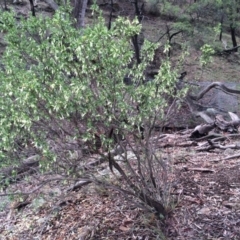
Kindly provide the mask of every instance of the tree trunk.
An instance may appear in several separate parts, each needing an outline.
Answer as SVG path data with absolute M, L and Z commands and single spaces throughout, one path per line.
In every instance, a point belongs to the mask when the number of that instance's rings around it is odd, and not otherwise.
M 78 27 L 79 21 L 80 20 L 79 17 L 81 9 L 82 4 L 82 0 L 75 0 L 74 5 L 73 11 L 73 15 L 76 20 L 76 27 Z
M 35 9 L 34 5 L 33 0 L 29 0 L 31 8 L 32 16 L 36 17 Z
M 236 34 L 236 30 L 235 32 L 236 28 L 233 26 L 232 22 L 230 25 L 231 37 L 233 45 L 233 49 L 235 47 L 237 47 Z M 234 52 L 237 52 L 238 50 L 238 48 L 234 49 Z
M 76 28 L 80 28 L 84 27 L 85 14 L 86 12 L 88 0 L 75 0 L 73 12 L 73 15 L 77 22 L 76 23 Z
M 89 0 L 83 0 L 81 14 L 80 22 L 80 26 L 81 28 L 84 27 L 85 24 L 84 19 L 85 21 L 85 17 L 88 1 Z
M 8 10 L 7 5 L 7 1 L 5 0 L 4 1 L 4 10 Z
M 132 42 L 134 46 L 135 56 L 136 56 L 137 64 L 140 64 L 141 63 L 140 52 L 139 39 L 139 35 L 141 34 L 137 34 L 132 37 Z M 139 4 L 138 0 L 136 0 L 131 3 L 134 5 L 135 9 L 135 14 L 137 17 L 140 24 L 141 22 L 143 18 L 143 17 L 142 13 L 144 4 L 142 4 L 141 8 L 139 8 Z
M 133 36 L 132 39 L 133 47 L 134 45 L 135 56 L 137 60 L 137 64 L 140 64 L 141 62 L 140 54 L 140 50 L 138 42 L 138 36 L 137 34 Z
M 219 41 L 222 41 L 223 25 L 224 18 L 224 14 L 222 13 L 220 24 L 220 28 Z

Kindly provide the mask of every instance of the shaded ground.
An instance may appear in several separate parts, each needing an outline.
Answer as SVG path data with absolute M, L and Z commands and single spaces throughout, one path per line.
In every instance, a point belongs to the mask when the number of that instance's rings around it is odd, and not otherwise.
M 167 239 L 171 240 L 200 239 L 204 240 L 223 239 L 240 239 L 240 178 L 239 174 L 240 162 L 239 157 L 232 160 L 220 160 L 224 157 L 238 153 L 230 148 L 224 151 L 216 150 L 212 152 L 200 152 L 196 151 L 197 146 L 191 146 L 186 148 L 160 148 L 163 154 L 171 154 L 172 158 L 171 162 L 173 171 L 171 175 L 172 187 L 171 194 L 173 198 L 178 199 L 178 203 L 175 207 L 169 203 L 169 207 L 174 207 L 172 212 L 164 223 L 157 219 L 155 215 L 143 210 L 140 203 L 136 203 L 131 198 L 127 199 L 121 194 L 113 190 L 109 190 L 89 184 L 78 191 L 65 193 L 66 187 L 54 184 L 47 188 L 43 188 L 44 196 L 38 195 L 36 200 L 20 210 L 14 209 L 14 204 L 0 213 L 0 233 L 1 239 L 102 239 Z M 202 146 L 204 141 L 197 144 Z M 237 139 L 231 142 L 238 143 Z M 226 143 L 230 143 L 227 139 Z
M 239 159 L 221 161 L 220 159 L 225 156 L 223 152 L 214 152 L 212 153 L 199 153 L 192 156 L 186 155 L 186 162 L 177 164 L 178 187 L 176 191 L 181 193 L 181 198 L 180 203 L 174 212 L 174 220 L 175 229 L 172 228 L 169 235 L 174 237 L 172 239 L 240 239 L 240 223 L 239 219 L 240 215 L 239 201 L 240 193 L 240 185 L 239 168 L 240 160 Z M 205 171 L 198 170 L 206 167 Z M 229 153 L 233 154 L 234 152 Z
M 159 223 L 155 219 L 155 215 L 142 210 L 136 205 L 125 199 L 116 192 L 103 190 L 90 185 L 85 187 L 79 192 L 72 193 L 55 203 L 44 204 L 34 215 L 30 206 L 20 212 L 13 212 L 10 218 L 2 220 L 0 230 L 1 239 L 47 239 L 51 240 L 54 239 L 58 240 L 63 239 L 150 239 L 160 239 L 161 230 Z

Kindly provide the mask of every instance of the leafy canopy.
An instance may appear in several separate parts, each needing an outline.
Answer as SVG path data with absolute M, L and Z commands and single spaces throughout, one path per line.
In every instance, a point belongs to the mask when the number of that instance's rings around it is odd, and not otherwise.
M 43 155 L 52 156 L 49 145 L 46 140 L 49 133 L 61 128 L 66 130 L 66 121 L 71 122 L 74 114 L 85 127 L 85 131 L 80 133 L 78 128 L 67 131 L 72 138 L 91 139 L 94 131 L 97 131 L 99 122 L 107 128 L 113 123 L 118 129 L 131 131 L 136 124 L 151 123 L 156 117 L 161 118 L 163 114 L 163 110 L 166 105 L 163 94 L 173 94 L 176 75 L 167 59 L 163 62 L 158 74 L 153 81 L 143 85 L 145 69 L 153 59 L 156 47 L 158 45 L 145 41 L 141 51 L 142 64 L 136 64 L 134 60 L 134 54 L 131 43 L 131 37 L 140 32 L 141 26 L 136 20 L 132 21 L 119 17 L 113 24 L 112 29 L 108 30 L 100 12 L 98 18 L 95 18 L 93 24 L 80 31 L 74 28 L 69 10 L 59 9 L 52 18 L 44 17 L 30 17 L 17 23 L 13 13 L 7 12 L 2 13 L 0 19 L 3 23 L 0 27 L 5 34 L 5 39 L 7 46 L 1 61 L 4 66 L 0 73 L 0 90 L 1 94 L 0 103 L 0 122 L 1 126 L 0 133 L 0 147 L 1 159 L 7 160 L 7 153 L 17 151 L 16 139 L 20 139 L 26 144 L 30 141 Z M 131 76 L 133 84 L 129 86 L 124 84 L 123 80 L 125 76 Z M 141 111 L 136 111 L 136 105 L 141 105 Z M 122 120 L 128 118 L 128 125 Z

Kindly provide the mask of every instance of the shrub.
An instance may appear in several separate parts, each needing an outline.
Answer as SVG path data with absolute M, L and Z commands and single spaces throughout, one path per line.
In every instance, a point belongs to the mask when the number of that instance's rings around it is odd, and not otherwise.
M 111 30 L 108 30 L 101 14 L 95 19 L 94 24 L 80 31 L 74 28 L 69 10 L 59 9 L 52 18 L 45 17 L 22 19 L 17 23 L 13 14 L 7 12 L 1 14 L 1 29 L 6 32 L 5 40 L 7 44 L 2 60 L 5 69 L 0 72 L 1 109 L 0 114 L 0 159 L 7 165 L 17 165 L 34 151 L 40 156 L 39 166 L 43 174 L 60 174 L 66 179 L 74 179 L 89 178 L 93 181 L 100 183 L 105 182 L 96 176 L 96 172 L 85 171 L 84 167 L 88 162 L 92 153 L 99 153 L 104 160 L 108 162 L 111 170 L 117 170 L 125 182 L 114 184 L 119 190 L 137 197 L 163 215 L 166 214 L 164 202 L 169 185 L 167 181 L 168 162 L 162 160 L 160 153 L 151 138 L 155 122 L 164 118 L 164 109 L 167 105 L 166 96 L 171 96 L 174 91 L 176 76 L 167 58 L 162 64 L 154 80 L 144 84 L 144 74 L 149 64 L 153 59 L 156 45 L 145 40 L 141 53 L 142 62 L 138 65 L 134 60 L 134 53 L 131 47 L 131 37 L 140 32 L 141 28 L 137 21 L 131 21 L 119 17 L 114 23 Z M 115 148 L 121 148 L 122 158 L 121 164 L 115 160 L 111 150 Z M 127 76 L 131 77 L 133 85 L 125 85 L 123 79 Z M 144 140 L 141 139 L 141 128 L 144 127 Z M 133 152 L 135 157 L 129 158 L 129 151 Z M 109 186 L 109 182 L 104 183 Z

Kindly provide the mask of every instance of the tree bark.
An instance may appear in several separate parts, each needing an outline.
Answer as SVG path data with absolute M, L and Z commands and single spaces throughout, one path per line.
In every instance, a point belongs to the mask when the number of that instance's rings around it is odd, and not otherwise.
M 135 55 L 137 62 L 137 64 L 140 64 L 141 63 L 140 52 L 139 39 L 139 35 L 137 34 L 132 37 L 132 42 L 134 47 Z M 139 8 L 139 4 L 138 0 L 136 0 L 131 3 L 134 5 L 135 9 L 135 15 L 137 16 L 139 23 L 140 24 L 143 18 L 143 17 L 142 13 L 144 4 Z
M 85 14 L 86 12 L 88 0 L 75 0 L 73 12 L 73 15 L 77 22 L 76 23 L 76 28 L 80 28 L 84 27 Z
M 220 28 L 219 41 L 223 41 L 222 40 L 223 26 L 224 16 L 223 12 L 221 15 Z M 221 11 L 222 11 L 222 10 L 221 9 Z
M 31 8 L 32 16 L 36 17 L 35 9 L 34 5 L 33 0 L 29 0 Z
M 82 0 L 75 0 L 74 5 L 73 11 L 73 15 L 76 20 L 76 27 L 78 27 L 79 21 L 79 17 L 81 9 L 82 4 Z
M 83 0 L 81 14 L 80 23 L 80 27 L 83 28 L 85 24 L 85 17 L 88 1 L 89 0 Z
M 236 32 L 235 30 L 237 29 L 233 26 L 233 23 L 230 24 L 231 37 L 234 50 L 232 51 L 237 52 L 238 50 L 239 49 L 235 47 L 237 47 Z

